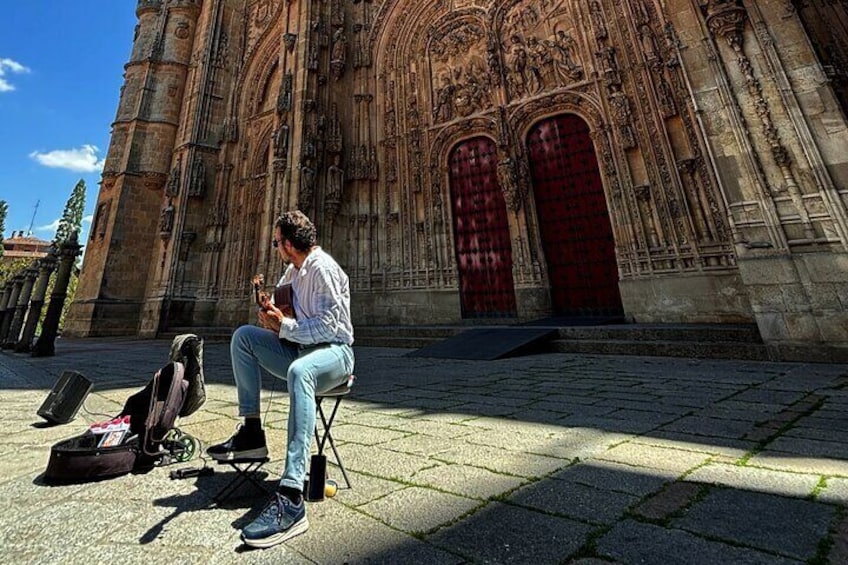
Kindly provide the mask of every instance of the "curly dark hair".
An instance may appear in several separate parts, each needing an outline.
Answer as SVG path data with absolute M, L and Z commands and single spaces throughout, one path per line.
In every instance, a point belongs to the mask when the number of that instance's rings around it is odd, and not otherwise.
M 285 213 L 278 217 L 275 224 L 275 228 L 279 228 L 283 237 L 292 243 L 293 247 L 299 251 L 303 252 L 307 251 L 316 245 L 317 237 L 317 232 L 313 223 L 304 213 L 299 210 L 293 210 Z

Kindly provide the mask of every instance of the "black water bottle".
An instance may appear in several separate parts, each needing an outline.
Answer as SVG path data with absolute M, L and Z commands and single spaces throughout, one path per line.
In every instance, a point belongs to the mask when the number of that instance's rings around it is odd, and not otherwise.
M 326 456 L 315 454 L 311 458 L 308 484 L 306 491 L 306 497 L 308 501 L 320 501 L 325 499 L 325 486 L 327 467 L 327 463 Z

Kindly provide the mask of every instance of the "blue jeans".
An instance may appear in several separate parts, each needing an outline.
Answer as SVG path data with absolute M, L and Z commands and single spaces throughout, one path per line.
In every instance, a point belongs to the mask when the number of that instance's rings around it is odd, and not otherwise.
M 329 390 L 343 383 L 353 370 L 354 356 L 351 346 L 340 344 L 325 344 L 301 347 L 280 340 L 275 332 L 252 325 L 246 325 L 238 328 L 233 334 L 230 346 L 231 358 L 239 405 L 239 416 L 260 416 L 261 367 L 276 377 L 286 379 L 290 398 L 287 433 L 288 441 L 284 473 L 280 481 L 281 485 L 303 490 L 316 416 L 315 394 Z

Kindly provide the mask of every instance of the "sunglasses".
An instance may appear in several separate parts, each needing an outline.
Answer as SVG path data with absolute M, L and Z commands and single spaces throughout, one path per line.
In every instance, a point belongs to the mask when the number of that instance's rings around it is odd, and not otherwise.
M 281 241 L 280 243 L 277 239 L 273 239 L 272 242 L 272 247 L 276 249 L 280 245 Z

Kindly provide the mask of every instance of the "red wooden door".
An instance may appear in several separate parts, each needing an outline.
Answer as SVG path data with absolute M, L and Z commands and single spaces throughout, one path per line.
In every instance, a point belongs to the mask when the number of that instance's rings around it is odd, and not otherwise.
M 533 187 L 540 227 L 541 237 L 548 268 L 554 312 L 561 315 L 615 315 L 623 312 L 619 288 L 613 234 L 605 199 L 597 161 L 587 124 L 576 115 L 564 114 L 537 123 L 528 134 L 528 144 Z
M 450 181 L 462 314 L 464 318 L 501 317 L 513 317 L 517 313 L 512 274 L 512 255 L 505 201 L 497 180 L 497 151 L 493 141 L 485 137 L 479 137 L 459 143 L 449 155 Z

